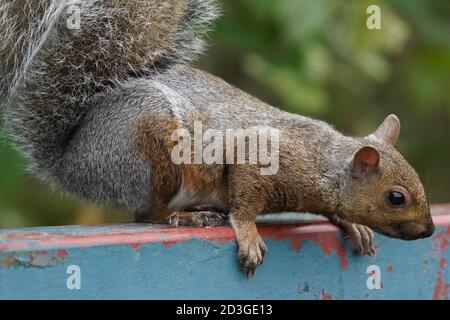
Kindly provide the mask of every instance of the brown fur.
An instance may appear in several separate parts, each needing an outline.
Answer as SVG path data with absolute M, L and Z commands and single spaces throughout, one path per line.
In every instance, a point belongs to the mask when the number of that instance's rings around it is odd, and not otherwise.
M 153 206 L 149 212 L 145 212 L 135 216 L 137 221 L 149 221 L 150 219 L 155 223 L 168 223 L 168 218 L 171 213 L 167 206 L 171 198 L 176 192 L 180 186 L 181 182 L 181 171 L 180 167 L 174 165 L 171 160 L 170 153 L 175 143 L 171 139 L 172 132 L 178 128 L 178 123 L 171 119 L 154 119 L 150 118 L 140 122 L 137 129 L 135 142 L 137 149 L 148 162 L 150 167 L 153 168 L 150 185 L 151 201 Z
M 374 139 L 349 142 L 339 151 L 349 155 L 349 159 L 339 159 L 343 165 L 347 164 L 349 172 L 348 182 L 326 178 L 329 169 L 335 175 L 340 169 L 327 168 L 331 155 L 319 149 L 326 148 L 322 145 L 308 145 L 308 140 L 296 140 L 295 130 L 292 137 L 287 123 L 280 140 L 280 156 L 279 170 L 275 175 L 260 175 L 261 164 L 208 165 L 183 164 L 175 168 L 172 164 L 160 164 L 169 158 L 170 148 L 174 143 L 168 140 L 173 131 L 178 126 L 171 120 L 160 119 L 155 122 L 146 121 L 138 139 L 154 142 L 140 146 L 141 153 L 146 155 L 156 172 L 152 184 L 157 193 L 160 206 L 163 210 L 151 220 L 155 222 L 172 222 L 176 219 L 176 225 L 204 226 L 209 225 L 222 225 L 222 221 L 214 211 L 204 211 L 208 206 L 207 202 L 198 204 L 206 208 L 197 208 L 192 211 L 177 211 L 168 208 L 170 199 L 182 189 L 189 190 L 192 197 L 200 196 L 207 198 L 207 194 L 218 193 L 221 202 L 226 203 L 230 221 L 235 231 L 239 245 L 238 260 L 247 275 L 252 275 L 258 265 L 262 263 L 266 248 L 256 228 L 255 222 L 258 215 L 285 211 L 308 211 L 325 215 L 333 222 L 346 230 L 353 250 L 359 255 L 374 254 L 373 233 L 367 225 L 382 233 L 407 239 L 418 234 L 428 234 L 432 224 L 423 188 L 410 168 L 405 166 L 402 158 L 394 149 L 392 137 L 397 137 L 398 133 L 389 132 L 390 144 Z M 401 190 L 406 197 L 408 206 L 389 209 L 382 191 L 392 189 Z M 194 112 L 186 120 L 188 129 L 192 129 L 194 119 L 202 119 L 206 127 L 212 126 L 207 115 Z M 178 178 L 174 179 L 170 176 L 176 172 Z M 322 180 L 326 181 L 326 186 L 321 185 Z M 334 162 L 332 166 L 340 165 Z
M 151 197 L 153 206 L 151 210 L 140 215 L 136 215 L 136 220 L 140 222 L 146 221 L 150 221 L 154 223 L 168 223 L 173 210 L 168 208 L 170 201 L 178 190 L 183 187 L 198 194 L 216 192 L 221 202 L 228 203 L 228 193 L 227 178 L 224 165 L 212 165 L 196 164 L 188 165 L 184 164 L 179 166 L 174 165 L 171 159 L 171 152 L 176 142 L 171 140 L 172 133 L 179 128 L 178 122 L 172 119 L 166 119 L 162 118 L 154 119 L 150 118 L 140 122 L 137 129 L 135 141 L 137 149 L 148 162 L 153 171 L 151 177 Z
M 227 211 L 239 244 L 238 258 L 246 273 L 251 275 L 262 261 L 266 248 L 256 229 L 255 221 L 258 214 L 286 211 L 309 211 L 324 215 L 350 232 L 361 254 L 370 254 L 373 247 L 370 228 L 388 236 L 406 239 L 416 239 L 431 235 L 434 229 L 423 185 L 414 170 L 394 147 L 399 134 L 400 122 L 395 116 L 389 116 L 372 135 L 362 138 L 347 137 L 323 122 L 285 112 L 270 106 L 215 77 L 184 64 L 193 60 L 202 49 L 202 37 L 218 13 L 214 0 L 121 0 L 85 1 L 81 7 L 81 29 L 69 30 L 66 24 L 66 3 L 49 0 L 34 1 L 7 0 L 0 3 L 0 101 L 0 113 L 5 115 L 7 127 L 32 164 L 32 169 L 45 179 L 82 198 L 97 202 L 123 204 L 136 213 L 136 221 L 201 225 L 216 225 L 224 220 L 220 214 Z M 177 128 L 193 130 L 195 121 L 201 121 L 205 129 L 243 129 L 258 126 L 268 126 L 280 130 L 279 172 L 271 176 L 260 175 L 261 166 L 252 164 L 175 165 L 170 156 L 175 143 L 170 137 Z M 406 204 L 399 206 L 387 202 L 386 195 L 395 190 L 404 193 Z

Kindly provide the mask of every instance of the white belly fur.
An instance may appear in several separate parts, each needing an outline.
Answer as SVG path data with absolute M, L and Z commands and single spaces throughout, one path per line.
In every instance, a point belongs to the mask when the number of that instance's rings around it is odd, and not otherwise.
M 170 200 L 168 207 L 172 210 L 176 211 L 180 211 L 197 206 L 202 206 L 222 209 L 223 210 L 227 210 L 227 204 L 223 203 L 223 200 L 220 199 L 219 194 L 217 190 L 206 190 L 206 188 L 202 188 L 201 186 L 197 188 L 190 188 L 186 186 L 183 182 L 177 194 Z

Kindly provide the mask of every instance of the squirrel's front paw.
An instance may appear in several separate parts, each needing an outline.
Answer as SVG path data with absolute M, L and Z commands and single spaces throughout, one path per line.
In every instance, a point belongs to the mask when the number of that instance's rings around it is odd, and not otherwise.
M 195 211 L 191 212 L 179 211 L 174 211 L 169 217 L 169 223 L 174 226 L 188 226 L 199 227 L 216 226 L 220 226 L 227 225 L 228 223 L 226 215 L 221 213 L 210 211 Z
M 354 253 L 361 256 L 366 255 L 372 256 L 376 251 L 374 244 L 374 234 L 372 230 L 368 227 L 363 225 L 357 224 L 351 224 L 351 226 L 347 229 L 349 241 L 350 241 L 350 245 Z
M 267 249 L 262 239 L 258 236 L 258 237 L 253 239 L 249 239 L 239 242 L 238 261 L 245 274 L 249 277 L 253 276 L 257 267 L 263 262 L 264 256 Z

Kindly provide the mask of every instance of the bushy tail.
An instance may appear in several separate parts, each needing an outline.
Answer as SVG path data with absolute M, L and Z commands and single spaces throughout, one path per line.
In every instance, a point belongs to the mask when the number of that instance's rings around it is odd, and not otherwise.
M 2 0 L 0 4 L 0 95 L 1 111 L 6 120 L 7 129 L 18 142 L 19 146 L 31 160 L 38 172 L 49 177 L 58 165 L 72 131 L 89 106 L 86 102 L 93 93 L 117 81 L 147 73 L 174 63 L 185 63 L 191 61 L 203 48 L 202 36 L 218 13 L 214 0 L 8 0 Z

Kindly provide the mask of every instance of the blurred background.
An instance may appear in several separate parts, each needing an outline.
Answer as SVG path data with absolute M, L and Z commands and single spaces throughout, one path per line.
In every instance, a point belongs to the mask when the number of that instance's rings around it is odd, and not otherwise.
M 388 0 L 384 1 L 342 0 L 223 0 L 223 15 L 210 35 L 208 53 L 197 62 L 199 66 L 271 104 L 289 111 L 325 120 L 344 133 L 363 136 L 374 130 L 387 114 L 395 113 L 401 118 L 402 130 L 398 146 L 400 150 L 416 169 L 422 178 L 431 203 L 450 201 L 450 0 Z M 26 172 L 26 161 L 10 147 L 4 137 L 0 137 L 0 228 L 11 228 L 29 226 L 132 221 L 132 216 L 119 208 L 100 208 L 92 204 L 83 203 L 45 185 Z M 372 3 L 381 7 L 382 30 L 369 30 L 366 26 L 367 8 Z

